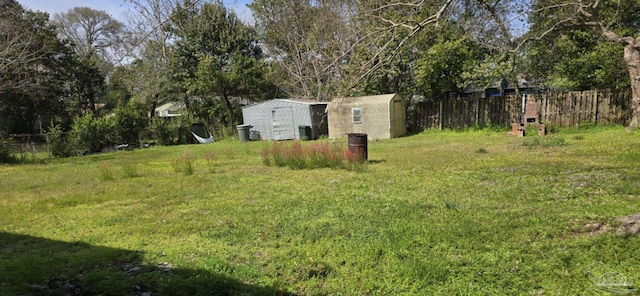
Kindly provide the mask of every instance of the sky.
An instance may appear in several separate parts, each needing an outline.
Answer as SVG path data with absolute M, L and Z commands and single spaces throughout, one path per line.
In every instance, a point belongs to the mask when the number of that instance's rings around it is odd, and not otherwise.
M 96 10 L 103 10 L 110 14 L 114 18 L 123 22 L 125 21 L 126 15 L 129 8 L 129 2 L 124 0 L 18 0 L 19 3 L 25 8 L 36 11 L 37 10 L 50 13 L 50 17 L 57 13 L 66 12 L 74 7 L 83 6 L 89 7 Z M 252 1 L 250 0 L 222 0 L 223 4 L 229 8 L 235 10 L 237 15 L 244 21 L 251 20 L 251 10 L 245 6 Z

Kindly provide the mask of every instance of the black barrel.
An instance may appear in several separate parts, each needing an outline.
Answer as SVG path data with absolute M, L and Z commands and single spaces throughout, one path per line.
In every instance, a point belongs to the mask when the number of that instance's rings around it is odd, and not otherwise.
M 363 161 L 368 159 L 368 145 L 367 134 L 363 133 L 347 133 L 348 139 L 348 148 L 351 153 L 357 155 L 359 159 Z

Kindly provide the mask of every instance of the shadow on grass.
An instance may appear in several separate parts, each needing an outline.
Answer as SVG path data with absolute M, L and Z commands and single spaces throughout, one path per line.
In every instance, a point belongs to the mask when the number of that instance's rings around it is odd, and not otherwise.
M 0 295 L 143 295 L 147 296 L 166 295 L 294 295 L 277 289 L 247 284 L 224 275 L 201 270 L 174 268 L 170 264 L 148 265 L 142 264 L 142 252 L 95 246 L 79 242 L 71 243 L 23 235 L 0 232 Z

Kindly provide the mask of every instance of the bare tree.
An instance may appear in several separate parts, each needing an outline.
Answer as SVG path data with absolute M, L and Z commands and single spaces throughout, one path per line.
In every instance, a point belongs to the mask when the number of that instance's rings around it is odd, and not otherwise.
M 124 25 L 110 16 L 107 12 L 97 10 L 87 7 L 75 7 L 64 13 L 58 13 L 54 15 L 52 23 L 57 26 L 60 34 L 73 43 L 74 48 L 79 55 L 86 58 L 91 58 L 97 55 L 105 61 L 115 63 L 122 60 L 121 56 L 123 53 L 122 48 L 125 36 Z
M 257 27 L 261 35 L 261 41 L 271 61 L 284 75 L 275 81 L 289 96 L 323 100 L 328 99 L 337 92 L 342 82 L 349 79 L 349 71 L 344 66 L 352 55 L 351 47 L 354 43 L 357 34 L 354 26 L 355 22 L 355 12 L 356 2 L 348 0 L 334 0 L 322 1 L 300 0 L 296 1 L 280 0 L 256 0 L 250 6 L 253 12 Z
M 0 0 L 0 133 L 10 130 L 21 132 L 30 132 L 34 122 L 38 116 L 46 117 L 55 114 L 61 115 L 62 99 L 72 80 L 69 74 L 73 69 L 67 68 L 72 56 L 66 45 L 57 38 L 55 30 L 48 22 L 48 15 L 44 13 L 25 10 L 14 0 Z
M 2 3 L 0 14 L 0 73 L 7 71 L 15 72 L 35 65 L 46 55 L 51 52 L 51 48 L 49 48 L 47 43 L 43 43 L 39 35 L 38 29 L 27 21 L 24 16 L 26 13 L 20 6 Z M 10 80 L 5 78 L 0 80 L 0 94 L 12 89 L 22 89 L 30 83 L 28 80 Z
M 180 36 L 180 14 L 188 12 L 202 4 L 205 0 L 127 0 L 132 6 L 128 16 L 129 29 L 132 37 L 127 50 L 127 56 L 135 61 L 129 66 L 130 70 L 136 73 L 128 83 L 132 86 L 134 98 L 147 102 L 150 106 L 150 114 L 153 116 L 156 105 L 161 101 L 178 99 L 176 96 L 171 97 L 175 84 L 170 77 L 169 65 L 174 43 Z
M 514 0 L 439 0 L 435 1 L 413 0 L 388 1 L 383 0 L 359 1 L 359 18 L 368 20 L 367 27 L 362 28 L 358 43 L 367 45 L 374 53 L 366 62 L 361 63 L 361 77 L 366 77 L 390 61 L 395 54 L 419 34 L 430 28 L 438 27 L 443 21 L 455 18 L 456 24 L 464 26 L 489 48 L 502 55 L 502 59 L 491 62 L 489 66 L 498 69 L 513 69 L 515 60 L 523 46 L 529 42 L 544 38 L 551 33 L 559 30 L 580 27 L 591 27 L 609 41 L 624 46 L 624 57 L 630 77 L 633 96 L 632 117 L 629 128 L 640 128 L 640 35 L 640 30 L 636 24 L 614 30 L 616 10 L 620 10 L 621 1 L 593 0 L 559 0 L 551 1 L 539 0 L 531 2 Z M 514 34 L 514 19 L 542 12 L 546 12 L 554 17 L 544 23 L 540 29 L 524 36 Z M 635 0 L 623 3 L 636 12 L 640 9 L 640 3 Z M 518 73 L 514 70 L 507 70 L 512 74 Z M 606 20 L 602 20 L 604 15 L 608 16 Z M 366 36 L 376 37 L 371 39 Z
M 170 22 L 175 9 L 183 1 L 177 0 L 127 0 L 131 3 L 132 9 L 128 15 L 129 27 L 134 37 L 133 39 L 135 48 L 130 51 L 130 54 L 136 52 L 141 53 L 146 45 L 150 42 L 157 44 L 159 51 L 161 61 L 167 63 L 169 55 L 169 48 L 172 38 L 171 34 L 166 26 Z

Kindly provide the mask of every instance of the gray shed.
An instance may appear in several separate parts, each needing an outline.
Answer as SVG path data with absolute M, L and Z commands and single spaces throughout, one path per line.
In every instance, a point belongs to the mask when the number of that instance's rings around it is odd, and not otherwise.
M 328 134 L 328 125 L 325 112 L 328 102 L 322 102 L 292 99 L 275 99 L 267 101 L 261 102 L 248 106 L 242 107 L 243 119 L 244 124 L 252 125 L 251 131 L 252 139 L 258 138 L 264 140 L 281 140 L 300 139 L 301 130 L 305 133 L 308 139 L 317 139 L 319 136 Z
M 355 97 L 338 98 L 333 100 L 328 107 L 328 116 L 329 138 L 342 138 L 351 133 L 366 133 L 369 139 L 386 139 L 398 137 L 406 133 L 406 109 L 404 100 L 396 94 Z

